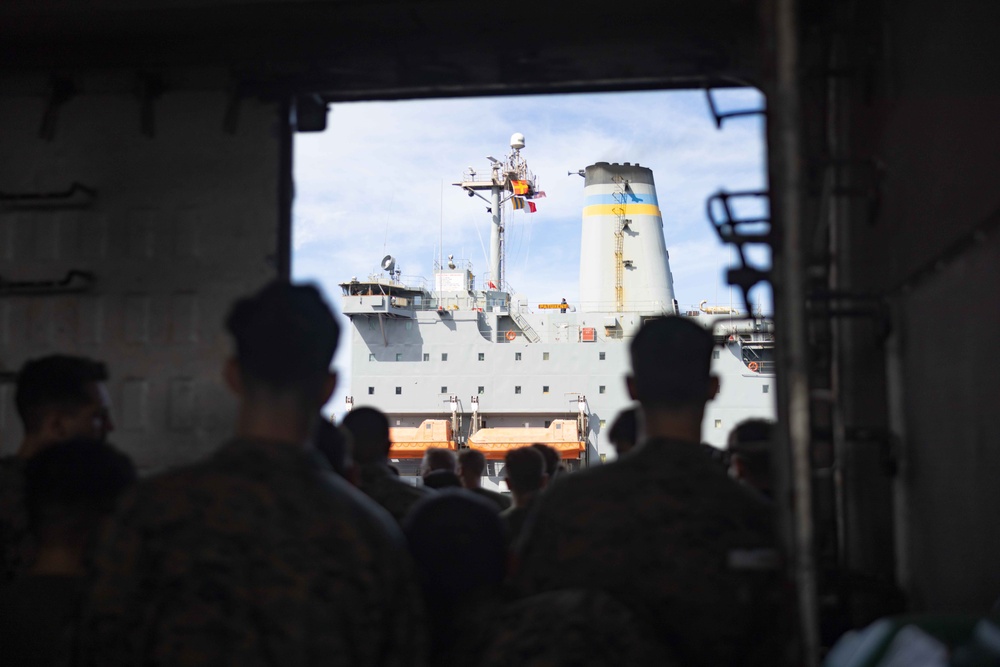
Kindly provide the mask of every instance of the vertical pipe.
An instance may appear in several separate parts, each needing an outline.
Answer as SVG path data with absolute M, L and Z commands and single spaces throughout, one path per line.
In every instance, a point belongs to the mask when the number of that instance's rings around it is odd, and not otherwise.
M 290 281 L 291 275 L 292 221 L 292 211 L 294 195 L 293 153 L 294 131 L 293 113 L 294 109 L 293 100 L 290 96 L 279 102 L 278 115 L 278 170 L 278 195 L 277 240 L 275 266 L 278 278 Z
M 796 0 L 774 0 L 775 75 L 774 134 L 775 165 L 778 188 L 774 195 L 780 217 L 780 242 L 776 264 L 781 290 L 777 296 L 780 349 L 783 361 L 787 435 L 791 457 L 791 487 L 794 506 L 793 526 L 794 530 L 793 557 L 798 600 L 803 664 L 813 667 L 819 663 L 818 598 L 815 563 L 810 442 L 810 418 L 805 299 L 804 295 L 805 277 L 802 265 L 803 242 L 802 217 L 802 186 L 800 101 L 798 82 L 798 33 Z
M 501 256 L 500 245 L 501 223 L 501 210 L 500 206 L 501 188 L 497 183 L 491 189 L 491 200 L 492 222 L 490 249 L 490 278 L 495 284 L 497 289 L 503 289 L 501 271 Z

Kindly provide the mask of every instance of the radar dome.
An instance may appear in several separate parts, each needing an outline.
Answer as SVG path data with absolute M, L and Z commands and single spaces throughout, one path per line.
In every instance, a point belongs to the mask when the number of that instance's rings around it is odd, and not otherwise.
M 512 149 L 519 150 L 525 147 L 525 136 L 521 133 L 514 133 L 511 137 L 510 144 Z

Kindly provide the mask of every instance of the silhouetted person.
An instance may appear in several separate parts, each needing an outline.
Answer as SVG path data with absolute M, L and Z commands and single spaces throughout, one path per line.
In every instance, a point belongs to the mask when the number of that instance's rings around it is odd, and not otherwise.
M 431 664 L 436 666 L 464 666 L 477 664 L 477 648 L 493 630 L 492 617 L 506 573 L 506 552 L 502 525 L 495 507 L 489 500 L 461 489 L 434 494 L 418 503 L 404 521 L 403 526 L 420 576 L 431 629 Z
M 771 471 L 774 430 L 774 422 L 758 419 L 749 419 L 740 423 L 730 432 L 727 443 L 727 451 L 729 455 L 729 469 L 731 476 L 759 492 L 769 499 L 773 497 L 772 476 Z
M 225 323 L 235 342 L 235 355 L 224 364 L 224 378 L 239 400 L 235 437 L 206 460 L 142 483 L 117 516 L 111 539 L 98 553 L 96 582 L 86 607 L 81 642 L 83 664 L 120 665 L 311 665 L 329 661 L 355 665 L 423 665 L 425 640 L 419 596 L 401 532 L 388 514 L 328 468 L 308 443 L 320 409 L 335 389 L 336 377 L 329 369 L 340 332 L 333 315 L 315 287 L 273 282 L 252 296 L 236 302 Z
M 567 302 L 565 298 L 562 298 L 560 304 L 560 313 L 566 314 L 568 306 Z
M 718 393 L 718 379 L 709 374 L 714 339 L 700 326 L 677 316 L 647 321 L 631 343 L 632 375 L 627 378 L 628 391 L 641 405 L 645 440 L 620 461 L 567 476 L 544 493 L 521 541 L 521 569 L 514 583 L 522 594 L 577 588 L 603 590 L 631 608 L 648 637 L 660 640 L 687 665 L 763 664 L 768 659 L 754 652 L 770 645 L 768 633 L 778 621 L 768 597 L 774 586 L 764 573 L 747 570 L 758 561 L 746 556 L 773 546 L 773 528 L 769 506 L 730 477 L 699 444 L 705 404 Z
M 388 511 L 397 521 L 401 521 L 415 504 L 433 492 L 428 489 L 413 486 L 402 480 L 389 469 L 388 459 L 391 446 L 389 421 L 382 412 L 372 407 L 356 407 L 343 418 L 342 425 L 353 437 L 355 446 L 354 457 L 360 472 L 359 488 Z
M 23 438 L 15 455 L 0 460 L 0 570 L 0 583 L 16 575 L 32 557 L 32 539 L 29 532 L 23 498 L 23 465 L 26 460 L 53 444 L 75 438 L 102 440 L 113 430 L 108 393 L 105 386 L 108 376 L 105 364 L 85 358 L 65 355 L 52 355 L 27 362 L 18 374 L 15 401 L 24 432 Z
M 501 512 L 510 507 L 512 503 L 511 499 L 505 495 L 482 487 L 482 480 L 486 467 L 486 460 L 482 452 L 474 449 L 462 449 L 458 455 L 458 473 L 463 487 L 493 502 Z
M 535 443 L 530 446 L 534 448 L 543 456 L 545 463 L 545 469 L 548 476 L 549 483 L 552 483 L 559 474 L 565 471 L 562 465 L 562 459 L 560 453 L 554 448 L 548 445 L 539 443 Z
M 101 529 L 113 513 L 119 498 L 136 480 L 136 471 L 129 458 L 98 440 L 74 439 L 47 447 L 29 459 L 24 468 L 26 506 L 30 530 L 36 545 L 33 560 L 19 577 L 0 589 L 0 654 L 5 665 L 50 665 L 70 658 L 71 639 L 78 620 L 86 563 Z
M 513 506 L 501 513 L 501 518 L 504 522 L 509 546 L 515 544 L 521 532 L 530 510 L 533 506 L 535 499 L 548 482 L 548 475 L 545 470 L 545 459 L 535 447 L 522 447 L 508 452 L 505 457 L 504 480 L 512 492 Z
M 618 458 L 632 450 L 636 445 L 638 433 L 637 407 L 632 407 L 621 411 L 612 424 L 607 437 L 615 448 Z
M 448 449 L 433 447 L 426 449 L 421 464 L 421 476 L 425 487 L 433 489 L 456 488 L 461 488 L 461 481 L 457 474 L 457 460 L 454 452 Z
M 318 421 L 316 429 L 313 435 L 313 445 L 328 463 L 333 471 L 357 487 L 358 483 L 353 456 L 353 444 L 350 434 L 345 432 L 325 418 L 321 417 Z

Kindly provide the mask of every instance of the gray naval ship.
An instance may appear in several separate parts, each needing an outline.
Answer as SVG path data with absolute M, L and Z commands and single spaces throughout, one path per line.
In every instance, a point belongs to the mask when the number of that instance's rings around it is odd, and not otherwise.
M 405 475 L 412 475 L 426 447 L 473 448 L 483 451 L 488 461 L 488 486 L 497 487 L 503 457 L 509 449 L 541 442 L 557 448 L 570 468 L 600 464 L 616 457 L 606 433 L 618 413 L 632 404 L 623 379 L 629 368 L 629 342 L 646 319 L 671 314 L 690 317 L 712 330 L 719 347 L 714 351 L 713 372 L 721 378 L 721 394 L 707 407 L 702 440 L 721 448 L 731 428 L 748 417 L 774 418 L 773 326 L 770 320 L 702 302 L 697 310 L 678 311 L 652 171 L 637 164 L 597 162 L 584 170 L 579 303 L 543 303 L 530 306 L 526 296 L 508 291 L 504 276 L 504 211 L 531 207 L 538 193 L 535 178 L 521 154 L 525 137 L 513 134 L 510 153 L 502 161 L 492 158 L 488 172 L 478 174 L 470 169 L 456 185 L 469 195 L 487 199 L 492 220 L 489 271 L 478 279 L 470 263 L 448 256 L 435 262 L 432 285 L 403 279 L 392 255 L 382 259 L 382 273 L 342 283 L 342 313 L 351 320 L 352 381 L 346 407 L 373 405 L 388 414 L 392 427 L 392 457 Z

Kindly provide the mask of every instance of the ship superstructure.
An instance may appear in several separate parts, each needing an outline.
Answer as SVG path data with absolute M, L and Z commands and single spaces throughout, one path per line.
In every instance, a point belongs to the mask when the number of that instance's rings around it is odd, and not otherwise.
M 534 178 L 521 154 L 525 137 L 514 134 L 509 155 L 502 161 L 492 158 L 487 177 L 469 170 L 455 186 L 489 201 L 492 226 L 489 272 L 477 281 L 470 262 L 441 258 L 434 267 L 433 286 L 403 279 L 391 255 L 383 258 L 383 274 L 343 283 L 342 311 L 351 321 L 352 379 L 348 405 L 373 405 L 388 413 L 393 430 L 393 456 L 403 462 L 419 458 L 428 446 L 473 447 L 482 450 L 490 461 L 501 460 L 508 449 L 539 441 L 556 447 L 572 465 L 592 465 L 615 457 L 605 432 L 617 414 L 631 404 L 624 378 L 629 368 L 628 343 L 646 319 L 673 313 L 693 317 L 712 329 L 720 346 L 714 351 L 713 370 L 722 380 L 722 394 L 707 408 L 703 440 L 721 447 L 731 427 L 749 417 L 774 417 L 773 336 L 770 321 L 703 304 L 696 311 L 678 312 L 652 171 L 636 164 L 598 163 L 585 168 L 579 304 L 537 303 L 509 291 L 504 280 L 502 211 L 508 199 L 523 206 L 536 191 Z M 489 468 L 496 483 L 496 465 Z

